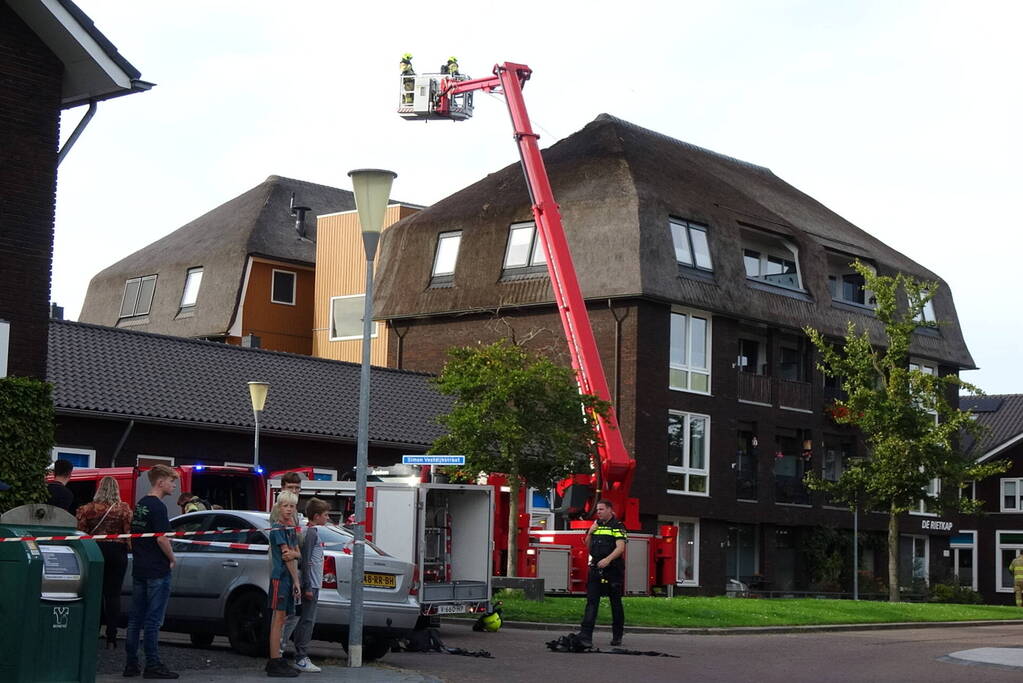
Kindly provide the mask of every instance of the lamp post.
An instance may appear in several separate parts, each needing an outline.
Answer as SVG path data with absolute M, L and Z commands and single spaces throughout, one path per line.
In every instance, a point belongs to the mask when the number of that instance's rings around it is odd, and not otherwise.
M 253 412 L 255 428 L 254 431 L 254 468 L 257 473 L 261 472 L 259 456 L 260 432 L 260 416 L 263 411 L 270 385 L 266 382 L 256 381 L 249 381 L 248 385 Z
M 368 462 L 368 437 L 370 382 L 370 350 L 372 326 L 373 265 L 392 183 L 397 174 L 381 169 L 360 169 L 349 172 L 352 182 L 367 262 L 364 305 L 356 468 L 355 522 L 351 583 L 351 610 L 349 632 L 348 662 L 350 667 L 361 667 L 363 650 L 363 600 L 364 592 L 366 489 Z

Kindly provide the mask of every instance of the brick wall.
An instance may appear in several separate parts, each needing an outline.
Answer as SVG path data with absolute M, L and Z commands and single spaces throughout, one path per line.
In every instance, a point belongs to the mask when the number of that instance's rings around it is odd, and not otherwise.
M 62 64 L 5 3 L 0 3 L 0 318 L 11 322 L 9 375 L 45 377 L 47 325 L 51 275 Z

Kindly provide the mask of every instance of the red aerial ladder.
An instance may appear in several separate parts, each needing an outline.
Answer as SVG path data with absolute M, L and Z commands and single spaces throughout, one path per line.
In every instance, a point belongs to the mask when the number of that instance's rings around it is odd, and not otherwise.
M 572 363 L 581 391 L 609 402 L 611 397 L 557 205 L 538 144 L 539 136 L 533 131 L 522 94 L 523 86 L 533 72 L 527 65 L 506 62 L 495 65 L 492 76 L 473 79 L 457 73 L 416 75 L 409 70 L 402 74 L 398 114 L 409 120 L 466 120 L 473 114 L 472 94 L 477 91 L 503 94 L 507 104 L 532 206 L 536 226 L 543 246 L 556 303 L 568 343 Z M 598 416 L 597 425 L 600 441 L 593 473 L 578 474 L 557 484 L 557 490 L 565 502 L 561 508 L 569 507 L 579 516 L 591 516 L 597 499 L 609 499 L 628 529 L 639 529 L 638 500 L 629 496 L 636 462 L 626 450 L 615 414 L 612 410 L 606 418 Z M 670 533 L 672 546 L 670 583 L 674 583 L 674 535 Z M 665 583 L 664 576 L 656 577 L 650 568 L 650 580 L 657 583 Z M 589 523 L 575 524 L 583 529 Z

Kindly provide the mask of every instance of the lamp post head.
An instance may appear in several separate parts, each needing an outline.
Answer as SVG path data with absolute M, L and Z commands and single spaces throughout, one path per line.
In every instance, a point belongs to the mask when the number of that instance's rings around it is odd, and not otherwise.
M 367 260 L 374 259 L 392 184 L 397 174 L 391 171 L 379 169 L 356 169 L 347 173 L 352 180 L 354 196 L 359 217 Z
M 250 381 L 248 384 L 253 412 L 259 412 L 263 411 L 270 385 L 266 382 L 254 381 Z

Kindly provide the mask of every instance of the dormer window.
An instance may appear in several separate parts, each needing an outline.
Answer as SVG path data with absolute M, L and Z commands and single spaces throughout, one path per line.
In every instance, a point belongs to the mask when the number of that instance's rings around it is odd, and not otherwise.
M 433 270 L 432 273 L 433 277 L 453 277 L 457 260 L 462 232 L 460 231 L 441 233 L 438 238 Z
M 677 262 L 680 265 L 709 271 L 713 270 L 707 235 L 707 226 L 679 219 L 671 218 L 669 224 Z
M 934 311 L 933 304 L 933 299 L 927 301 L 923 306 L 922 310 L 917 318 L 917 322 L 937 322 Z
M 504 263 L 504 269 L 539 267 L 546 267 L 546 256 L 534 223 L 529 222 L 511 225 Z
M 876 302 L 872 292 L 865 289 L 865 278 L 852 267 L 853 257 L 839 254 L 829 253 L 827 256 L 829 289 L 832 300 L 840 302 L 872 307 Z M 871 265 L 867 264 L 871 270 L 875 270 Z
M 203 275 L 203 267 L 197 267 L 188 269 L 180 305 L 180 309 L 185 310 L 194 308 L 197 302 L 197 298 Z
M 157 275 L 149 275 L 147 276 L 134 278 L 126 280 L 119 317 L 122 318 L 148 315 L 151 308 L 157 279 Z
M 747 278 L 790 289 L 803 290 L 798 260 L 798 248 L 790 241 L 768 233 L 743 230 L 742 237 L 743 259 Z

